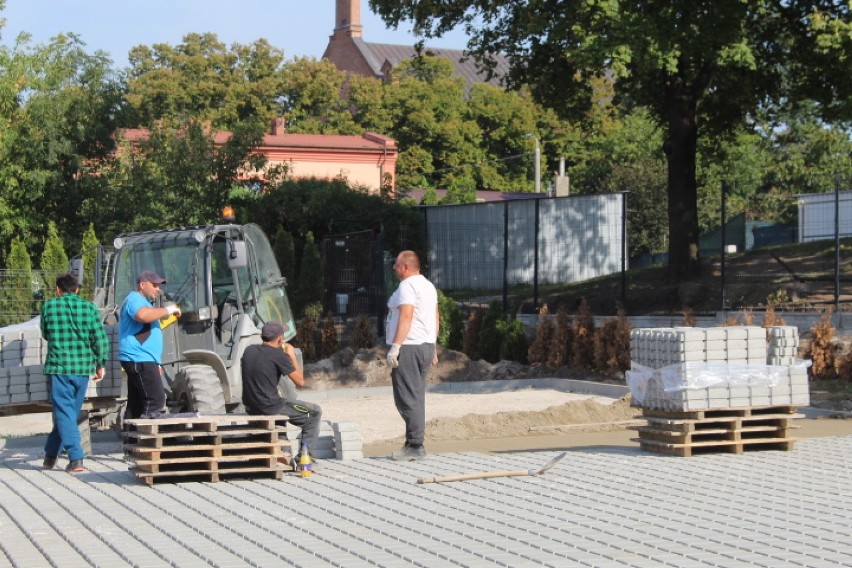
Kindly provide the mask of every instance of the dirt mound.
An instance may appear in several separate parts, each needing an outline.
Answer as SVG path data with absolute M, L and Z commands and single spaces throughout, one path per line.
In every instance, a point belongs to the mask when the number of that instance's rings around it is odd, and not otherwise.
M 547 408 L 541 411 L 525 411 L 501 412 L 494 414 L 469 414 L 459 418 L 438 418 L 427 422 L 427 440 L 444 440 L 525 436 L 539 434 L 551 434 L 563 427 L 586 431 L 598 431 L 625 426 L 615 424 L 635 419 L 641 414 L 639 410 L 630 406 L 629 395 L 609 404 L 603 404 L 593 399 L 578 400 Z
M 596 374 L 565 367 L 553 369 L 537 366 L 524 365 L 513 361 L 502 361 L 492 364 L 482 360 L 472 360 L 463 353 L 439 347 L 438 364 L 433 367 L 427 380 L 431 384 L 454 382 L 532 378 L 566 378 L 623 384 L 623 378 Z M 314 390 L 328 390 L 336 388 L 390 386 L 390 370 L 386 361 L 387 346 L 378 346 L 373 348 L 354 350 L 348 347 L 330 357 L 314 363 L 306 364 L 304 368 L 307 387 Z

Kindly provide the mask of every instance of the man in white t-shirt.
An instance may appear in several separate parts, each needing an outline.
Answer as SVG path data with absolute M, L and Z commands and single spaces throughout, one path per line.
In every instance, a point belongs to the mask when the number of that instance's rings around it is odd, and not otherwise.
M 401 283 L 388 302 L 389 313 L 386 328 L 386 339 L 390 347 L 386 358 L 392 369 L 392 381 L 395 404 L 406 425 L 404 447 L 391 455 L 394 460 L 418 460 L 427 457 L 423 444 L 425 435 L 425 407 L 426 379 L 431 366 L 437 363 L 437 352 L 436 345 L 439 326 L 439 317 L 436 288 L 420 272 L 420 260 L 412 250 L 399 253 L 393 268 Z

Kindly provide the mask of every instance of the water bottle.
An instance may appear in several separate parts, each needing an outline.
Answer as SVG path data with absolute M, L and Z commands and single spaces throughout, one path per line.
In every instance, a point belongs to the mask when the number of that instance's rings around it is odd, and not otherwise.
M 300 457 L 298 465 L 298 469 L 301 477 L 306 478 L 311 476 L 313 472 L 312 460 L 309 453 L 308 444 L 303 444 L 300 453 Z

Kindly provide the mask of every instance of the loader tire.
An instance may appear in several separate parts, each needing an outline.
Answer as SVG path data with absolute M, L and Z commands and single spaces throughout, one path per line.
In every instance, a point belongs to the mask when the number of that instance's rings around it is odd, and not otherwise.
M 180 411 L 198 412 L 203 415 L 226 414 L 226 407 L 222 387 L 218 375 L 212 368 L 205 365 L 188 365 L 181 372 L 182 376 L 178 383 L 180 387 L 177 397 Z

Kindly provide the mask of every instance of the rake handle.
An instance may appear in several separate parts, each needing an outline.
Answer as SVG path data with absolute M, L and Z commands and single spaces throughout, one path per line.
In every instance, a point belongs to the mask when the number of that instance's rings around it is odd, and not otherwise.
M 535 475 L 537 470 L 503 470 L 505 471 L 482 472 L 456 475 L 437 477 L 418 478 L 417 484 L 433 483 L 437 483 L 489 478 L 521 476 Z

